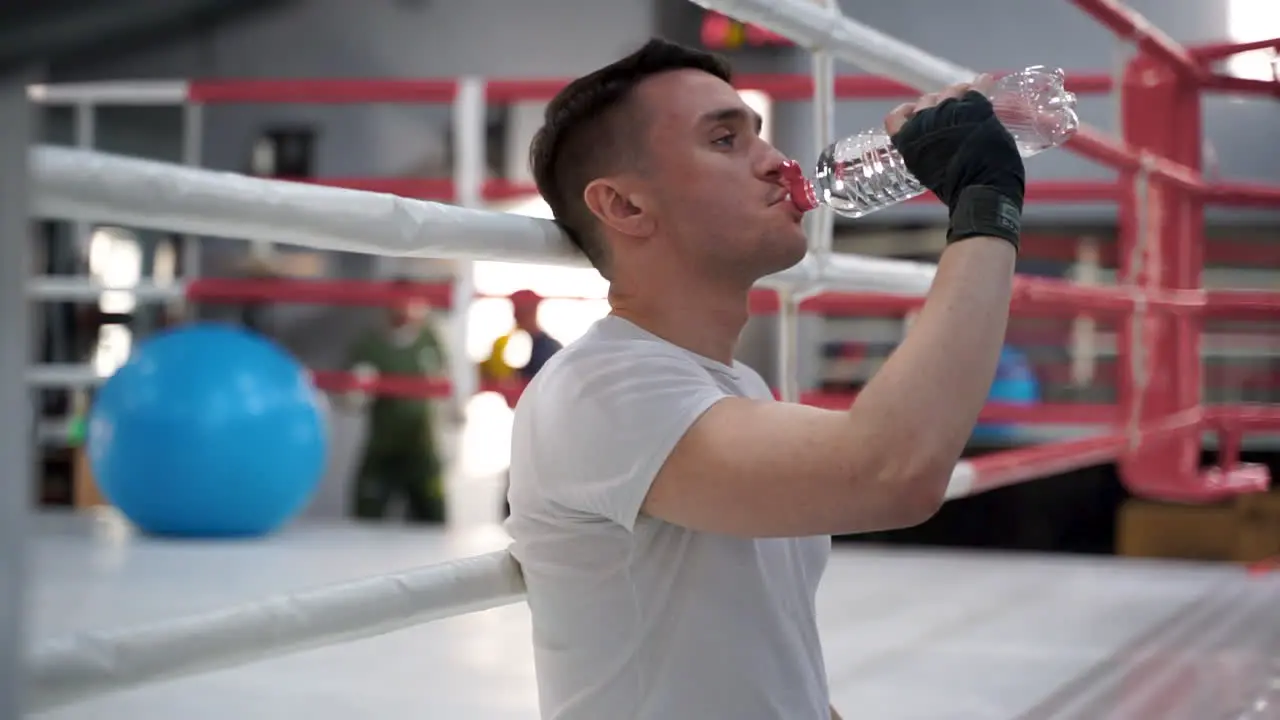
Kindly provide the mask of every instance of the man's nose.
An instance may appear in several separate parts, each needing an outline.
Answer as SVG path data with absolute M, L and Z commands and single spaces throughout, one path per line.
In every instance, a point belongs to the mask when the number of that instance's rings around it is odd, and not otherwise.
M 782 167 L 788 158 L 775 147 L 768 143 L 761 140 L 761 148 L 760 155 L 757 161 L 757 174 L 765 180 L 781 184 L 783 180 Z

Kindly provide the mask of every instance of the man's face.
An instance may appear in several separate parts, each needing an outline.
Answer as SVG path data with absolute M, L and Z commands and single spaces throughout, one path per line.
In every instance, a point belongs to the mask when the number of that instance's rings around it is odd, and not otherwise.
M 513 304 L 513 319 L 516 326 L 520 329 L 526 332 L 532 332 L 537 329 L 538 312 L 539 304 L 532 301 L 522 301 Z
M 636 100 L 649 136 L 635 141 L 645 143 L 645 184 L 654 205 L 657 233 L 681 259 L 714 275 L 749 281 L 794 265 L 804 257 L 807 243 L 801 225 L 802 213 L 792 205 L 778 171 L 785 157 L 760 137 L 760 120 L 729 83 L 701 71 L 683 70 L 652 77 L 636 89 Z
M 393 306 L 390 313 L 391 323 L 395 328 L 420 323 L 427 315 L 427 305 L 421 301 L 416 299 L 407 299 Z

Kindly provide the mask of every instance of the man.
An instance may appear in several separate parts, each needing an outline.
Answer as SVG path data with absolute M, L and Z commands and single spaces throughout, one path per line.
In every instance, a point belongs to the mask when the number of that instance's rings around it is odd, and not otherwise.
M 511 295 L 515 330 L 523 332 L 528 336 L 530 345 L 528 358 L 524 365 L 514 370 L 519 375 L 520 385 L 505 394 L 509 404 L 514 405 L 522 387 L 531 381 L 554 354 L 563 348 L 562 344 L 543 329 L 538 320 L 538 312 L 542 300 L 541 296 L 530 290 L 519 290 Z M 508 380 L 512 372 L 504 356 L 511 333 L 495 340 L 490 356 L 480 365 L 482 374 L 487 380 Z M 502 495 L 501 518 L 510 516 L 510 504 L 505 491 Z M 495 372 L 493 368 L 502 368 Z M 509 488 L 509 472 L 507 484 Z
M 521 290 L 512 294 L 513 318 L 516 329 L 528 334 L 530 341 L 530 353 L 528 361 L 519 369 L 520 377 L 526 382 L 531 381 L 554 354 L 563 348 L 562 344 L 543 329 L 537 318 L 542 299 L 537 293 L 529 290 Z
M 437 451 L 429 401 L 422 398 L 379 395 L 370 401 L 364 393 L 356 392 L 348 395 L 348 404 L 359 409 L 368 408 L 368 429 L 366 442 L 353 489 L 352 511 L 355 517 L 363 519 L 385 519 L 391 500 L 404 498 L 408 518 L 413 522 L 440 523 L 445 522 L 445 504 L 442 474 L 443 466 Z M 377 327 L 360 339 L 352 349 L 348 362 L 357 378 L 368 379 L 379 375 L 402 376 L 436 376 L 446 368 L 445 353 L 427 318 L 427 305 L 418 299 L 406 299 L 391 307 L 385 326 Z M 394 280 L 393 285 L 408 286 L 408 280 Z
M 824 720 L 833 718 L 815 616 L 815 591 L 830 551 L 830 535 L 904 527 L 922 522 L 939 509 L 954 464 L 971 433 L 993 378 L 1007 319 L 1024 185 L 1021 157 L 986 99 L 961 84 L 894 109 L 885 122 L 908 166 L 950 208 L 951 226 L 933 287 L 909 335 L 847 412 L 776 402 L 760 376 L 732 359 L 754 281 L 800 261 L 807 250 L 799 212 L 788 200 L 780 171 L 785 157 L 759 137 L 760 122 L 729 83 L 729 70 L 714 57 L 655 40 L 634 54 L 571 83 L 550 104 L 531 151 L 534 176 L 555 217 L 610 283 L 612 313 L 550 360 L 519 402 L 513 428 L 510 535 L 528 587 L 542 717 L 548 720 L 668 720 Z
M 522 385 L 532 380 L 551 356 L 562 349 L 562 344 L 543 329 L 538 320 L 538 313 L 542 300 L 541 296 L 531 290 L 518 290 L 510 296 L 513 314 L 513 327 L 512 331 L 496 339 L 492 345 L 489 356 L 480 363 L 480 371 L 483 378 L 490 381 L 506 381 L 518 378 Z M 511 367 L 506 356 L 509 341 L 516 332 L 523 332 L 529 339 L 529 356 L 525 364 L 517 368 Z M 509 398 L 509 402 L 515 402 L 513 393 Z

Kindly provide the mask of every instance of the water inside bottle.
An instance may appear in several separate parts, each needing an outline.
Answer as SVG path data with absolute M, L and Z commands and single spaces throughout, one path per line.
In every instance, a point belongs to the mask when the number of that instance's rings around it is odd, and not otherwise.
M 842 215 L 857 218 L 879 209 L 918 196 L 926 190 L 906 168 L 901 157 L 892 146 L 886 133 L 879 131 L 867 131 L 843 139 L 833 144 L 818 158 L 814 185 L 820 201 Z
M 814 184 L 820 199 L 840 215 L 856 218 L 923 194 L 927 190 L 911 175 L 884 130 L 871 130 L 845 138 L 833 144 L 818 159 Z M 1078 119 L 1074 110 L 1076 97 L 1064 89 L 1064 74 L 1059 70 L 1050 70 L 1037 66 L 999 78 L 989 93 L 996 114 L 1014 138 L 1021 155 L 1028 158 L 1050 148 L 1059 146 L 1073 135 L 1078 127 Z

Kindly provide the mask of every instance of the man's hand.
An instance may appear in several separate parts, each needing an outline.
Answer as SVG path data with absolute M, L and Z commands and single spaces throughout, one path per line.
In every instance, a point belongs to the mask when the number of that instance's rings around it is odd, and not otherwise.
M 1025 192 L 1025 169 L 1014 138 L 995 115 L 994 108 L 986 96 L 991 84 L 990 77 L 982 76 L 976 82 L 953 85 L 941 93 L 925 95 L 916 102 L 900 105 L 886 117 L 885 126 L 909 170 L 949 208 L 952 217 L 947 239 L 952 242 L 975 236 L 1000 237 L 1016 245 L 1019 241 L 1020 221 Z

